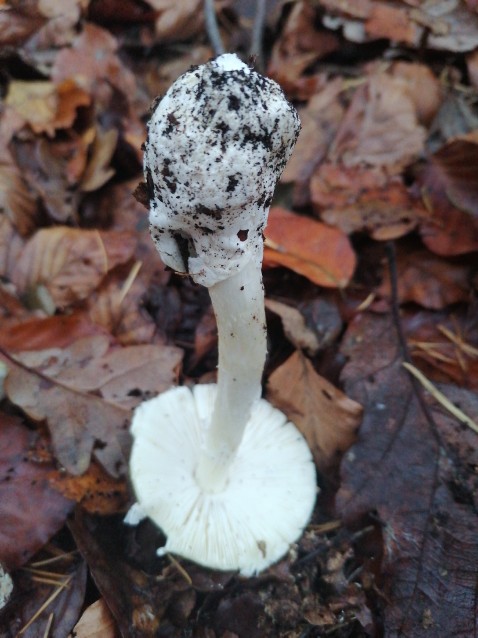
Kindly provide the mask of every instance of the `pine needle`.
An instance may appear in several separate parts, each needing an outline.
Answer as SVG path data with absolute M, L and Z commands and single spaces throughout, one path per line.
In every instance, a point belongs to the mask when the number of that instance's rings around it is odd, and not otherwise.
M 413 377 L 414 376 L 433 397 L 440 404 L 449 412 L 462 423 L 468 426 L 478 434 L 478 425 L 459 408 L 457 407 L 439 390 L 414 366 L 406 362 L 401 363 Z

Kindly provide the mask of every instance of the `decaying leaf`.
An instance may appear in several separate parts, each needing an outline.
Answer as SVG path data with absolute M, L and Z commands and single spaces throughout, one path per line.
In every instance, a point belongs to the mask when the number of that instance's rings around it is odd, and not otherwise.
M 425 138 L 425 130 L 418 122 L 416 106 L 409 94 L 407 87 L 400 79 L 383 72 L 377 71 L 369 76 L 366 82 L 356 89 L 349 108 L 340 127 L 329 154 L 329 159 L 343 163 L 347 168 L 363 164 L 373 167 L 387 167 L 388 173 L 397 173 L 419 156 L 423 149 Z
M 470 292 L 470 275 L 469 266 L 465 263 L 452 263 L 420 249 L 405 249 L 398 249 L 397 258 L 398 284 L 398 295 L 401 303 L 412 301 L 427 308 L 440 309 L 452 304 L 468 299 Z M 388 272 L 380 288 L 380 293 L 390 297 L 390 282 Z
M 296 352 L 270 376 L 267 388 L 268 399 L 277 407 L 295 424 L 306 438 L 319 470 L 325 471 L 337 462 L 338 457 L 346 451 L 354 441 L 362 416 L 362 408 L 360 404 L 349 398 L 324 378 L 317 374 L 309 360 L 301 352 Z
M 13 570 L 24 564 L 30 557 L 43 547 L 64 524 L 67 517 L 73 506 L 73 501 L 61 495 L 49 485 L 49 477 L 56 472 L 50 458 L 42 459 L 42 447 L 47 443 L 40 435 L 27 428 L 19 418 L 0 413 L 0 496 L 2 524 L 0 526 L 0 562 L 6 569 Z
M 85 230 L 58 226 L 38 231 L 32 239 L 27 243 L 20 256 L 12 274 L 13 282 L 24 292 L 38 285 L 44 285 L 57 306 L 64 306 L 88 296 L 99 284 L 108 271 L 118 264 L 126 262 L 133 255 L 135 244 L 134 235 L 124 232 Z
M 344 458 L 342 470 L 342 485 L 338 494 L 338 512 L 351 525 L 370 514 L 382 524 L 384 558 L 380 575 L 381 589 L 388 600 L 383 613 L 385 635 L 400 635 L 411 638 L 425 638 L 432 632 L 438 636 L 466 636 L 473 632 L 475 625 L 476 580 L 472 575 L 474 565 L 478 559 L 478 542 L 476 536 L 476 475 L 472 469 L 476 452 L 476 433 L 466 430 L 438 405 L 431 401 L 428 414 L 423 412 L 398 355 L 398 340 L 389 316 L 369 315 L 357 316 L 350 326 L 341 350 L 348 360 L 342 375 L 346 394 L 364 405 L 364 417 L 357 441 Z M 468 416 L 478 418 L 476 396 L 466 392 Z M 463 396 L 458 399 L 465 408 Z
M 148 398 L 168 389 L 176 383 L 183 351 L 172 346 L 136 345 L 119 348 L 110 348 L 110 339 L 105 335 L 95 335 L 79 339 L 64 348 L 55 348 L 19 353 L 14 356 L 16 360 L 70 389 L 82 392 L 95 392 L 111 404 L 133 409 L 143 398 Z
M 288 268 L 306 277 L 316 284 L 326 287 L 342 288 L 347 285 L 353 274 L 356 261 L 354 252 L 346 235 L 337 229 L 325 225 L 310 218 L 299 216 L 278 207 L 271 209 L 267 227 L 265 232 L 266 238 L 266 245 L 264 255 L 264 264 L 269 265 L 280 265 Z
M 411 195 L 403 183 L 402 179 L 396 176 L 391 178 L 382 170 L 359 167 L 348 168 L 344 166 L 325 162 L 315 171 L 310 182 L 311 198 L 315 209 L 323 221 L 340 229 L 347 234 L 359 231 L 369 233 L 374 239 L 383 240 L 395 239 L 410 232 L 427 214 L 420 199 Z
M 66 80 L 72 80 L 79 86 L 89 93 L 95 95 L 101 95 L 105 83 L 110 83 L 125 95 L 135 95 L 135 79 L 132 73 L 121 61 L 117 54 L 118 44 L 116 38 L 107 31 L 96 25 L 86 22 L 81 32 L 74 40 L 70 48 L 62 48 L 56 57 L 51 74 L 52 80 L 57 83 Z
M 71 389 L 45 376 L 18 363 L 4 353 L 1 357 L 8 367 L 7 377 L 5 381 L 5 392 L 10 401 L 25 411 L 32 419 L 40 421 L 46 420 L 51 436 L 55 456 L 68 472 L 74 475 L 82 474 L 88 469 L 92 453 L 111 476 L 118 476 L 125 473 L 129 442 L 128 430 L 130 415 L 130 411 L 111 404 L 98 397 Z
M 58 85 L 48 81 L 29 81 L 17 80 L 10 83 L 8 93 L 5 100 L 6 105 L 15 110 L 31 127 L 34 132 L 39 133 L 45 132 L 52 138 L 57 129 L 65 129 L 71 127 L 76 117 L 78 108 L 89 105 L 91 101 L 90 95 L 71 80 L 65 80 Z

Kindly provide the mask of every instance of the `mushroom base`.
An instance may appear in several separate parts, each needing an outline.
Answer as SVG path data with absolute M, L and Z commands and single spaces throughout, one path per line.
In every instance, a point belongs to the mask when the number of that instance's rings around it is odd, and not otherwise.
M 167 537 L 166 545 L 157 552 L 161 554 L 170 552 L 210 568 L 222 570 L 239 570 L 243 576 L 250 576 L 264 569 L 285 555 L 293 542 L 299 538 L 312 513 L 316 497 L 316 474 L 311 454 L 303 437 L 285 415 L 262 399 L 256 402 L 237 453 L 230 465 L 228 479 L 222 491 L 212 493 L 203 491 L 194 476 L 216 396 L 216 385 L 196 385 L 192 391 L 185 387 L 174 388 L 142 404 L 136 409 L 132 423 L 133 445 L 130 463 L 130 474 L 140 510 L 160 527 Z

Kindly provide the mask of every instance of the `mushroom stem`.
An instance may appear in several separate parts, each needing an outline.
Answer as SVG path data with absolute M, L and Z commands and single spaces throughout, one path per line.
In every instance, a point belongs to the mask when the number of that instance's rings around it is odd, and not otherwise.
M 267 345 L 261 265 L 262 254 L 253 258 L 236 274 L 210 287 L 209 291 L 217 321 L 219 344 L 218 389 L 210 425 L 205 437 L 196 472 L 196 480 L 203 490 L 214 493 L 222 491 L 227 486 L 228 472 L 241 441 L 254 404 L 260 398 L 262 377 Z

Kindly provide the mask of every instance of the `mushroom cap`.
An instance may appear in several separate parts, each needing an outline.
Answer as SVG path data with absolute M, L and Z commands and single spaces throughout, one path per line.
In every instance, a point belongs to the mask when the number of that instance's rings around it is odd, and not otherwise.
M 277 84 L 252 70 L 234 54 L 225 54 L 180 76 L 156 105 L 149 121 L 144 157 L 144 166 L 149 198 L 151 233 L 161 257 L 167 265 L 180 272 L 188 271 L 196 282 L 209 287 L 234 273 L 252 254 L 261 255 L 263 241 L 262 235 L 275 186 L 291 153 L 300 129 L 298 115 Z
M 132 426 L 134 440 L 130 464 L 132 482 L 140 510 L 157 524 L 167 536 L 167 543 L 158 553 L 171 552 L 207 567 L 222 570 L 239 570 L 243 576 L 253 575 L 283 557 L 301 534 L 311 515 L 316 497 L 316 474 L 310 451 L 303 437 L 285 415 L 261 399 L 254 404 L 252 414 L 236 456 L 231 465 L 228 482 L 224 490 L 218 493 L 204 492 L 195 480 L 195 470 L 216 395 L 216 384 L 194 386 L 192 391 L 186 387 L 177 387 L 141 404 L 135 411 Z

